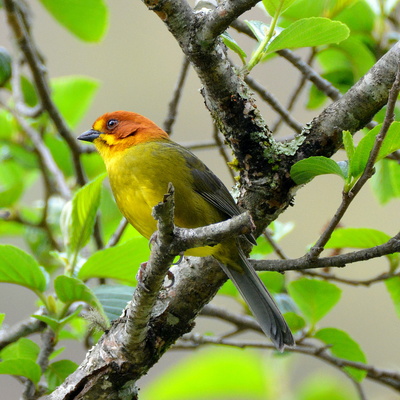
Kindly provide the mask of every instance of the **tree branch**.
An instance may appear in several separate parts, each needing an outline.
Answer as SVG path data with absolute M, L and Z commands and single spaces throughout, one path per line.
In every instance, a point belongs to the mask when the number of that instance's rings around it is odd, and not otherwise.
M 212 11 L 207 13 L 203 21 L 203 26 L 199 33 L 199 37 L 201 41 L 211 41 L 224 32 L 230 25 L 236 19 L 245 12 L 255 6 L 259 2 L 256 0 L 225 0 Z
M 324 361 L 337 368 L 351 367 L 359 369 L 367 372 L 367 378 L 381 384 L 387 386 L 396 391 L 400 391 L 400 374 L 394 371 L 379 369 L 367 364 L 338 358 L 330 354 L 326 346 L 318 346 L 309 344 L 297 343 L 296 347 L 290 349 L 291 352 L 304 354 L 312 356 Z M 184 336 L 174 349 L 181 349 L 196 348 L 204 344 L 213 344 L 231 346 L 242 348 L 250 347 L 252 348 L 273 349 L 273 345 L 268 344 L 261 342 L 210 336 L 204 336 L 197 334 L 189 334 Z
M 71 134 L 65 122 L 51 98 L 50 88 L 47 79 L 46 68 L 43 63 L 32 38 L 23 21 L 26 17 L 23 10 L 15 0 L 4 0 L 4 5 L 7 15 L 7 20 L 17 42 L 28 63 L 43 107 L 48 113 L 59 133 L 66 142 L 71 150 L 73 161 L 79 185 L 84 185 L 86 181 L 79 156 L 79 146 L 75 139 Z
M 158 221 L 158 232 L 153 238 L 152 252 L 146 268 L 139 273 L 139 283 L 130 302 L 122 315 L 103 336 L 99 342 L 87 355 L 85 360 L 78 369 L 53 393 L 47 398 L 53 400 L 79 398 L 84 395 L 88 398 L 96 398 L 119 399 L 122 386 L 132 397 L 136 391 L 135 383 L 162 355 L 180 336 L 192 329 L 194 319 L 205 304 L 209 302 L 218 289 L 227 278 L 217 263 L 208 258 L 202 259 L 201 263 L 192 263 L 191 258 L 183 261 L 177 266 L 170 269 L 175 278 L 173 286 L 160 289 L 166 273 L 176 254 L 194 245 L 202 246 L 249 231 L 252 227 L 251 217 L 245 213 L 231 220 L 202 228 L 184 230 L 173 226 L 173 207 L 172 188 L 165 197 L 164 201 L 154 208 L 154 215 Z M 205 278 L 197 279 L 201 272 L 205 273 Z
M 272 271 L 283 272 L 291 270 L 300 270 L 333 267 L 343 267 L 348 264 L 380 257 L 398 252 L 400 252 L 400 233 L 399 233 L 384 244 L 375 247 L 329 257 L 325 257 L 310 259 L 307 254 L 304 256 L 297 259 L 279 260 L 251 260 L 255 269 L 259 271 Z

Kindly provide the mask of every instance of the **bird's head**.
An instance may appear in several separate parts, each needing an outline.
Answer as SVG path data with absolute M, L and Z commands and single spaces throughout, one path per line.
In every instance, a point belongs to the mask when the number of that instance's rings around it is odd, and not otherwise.
M 107 113 L 98 118 L 94 123 L 91 129 L 85 132 L 78 137 L 79 140 L 93 142 L 100 153 L 104 157 L 110 153 L 122 151 L 126 149 L 144 142 L 162 140 L 168 139 L 168 134 L 149 119 L 139 114 L 126 111 L 114 111 L 116 112 Z

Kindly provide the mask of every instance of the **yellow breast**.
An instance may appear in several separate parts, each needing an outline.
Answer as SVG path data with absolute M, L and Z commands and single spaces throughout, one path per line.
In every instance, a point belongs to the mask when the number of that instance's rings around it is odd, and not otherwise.
M 211 205 L 201 196 L 193 190 L 193 177 L 188 168 L 184 158 L 175 144 L 154 142 L 148 142 L 134 146 L 105 159 L 111 186 L 119 209 L 131 224 L 146 238 L 150 238 L 157 228 L 156 222 L 152 216 L 152 208 L 160 202 L 167 190 L 170 181 L 175 187 L 175 224 L 180 227 L 193 228 L 217 222 L 221 220 L 220 212 Z M 217 248 L 206 247 L 191 250 L 186 254 L 196 256 L 206 256 L 212 254 Z

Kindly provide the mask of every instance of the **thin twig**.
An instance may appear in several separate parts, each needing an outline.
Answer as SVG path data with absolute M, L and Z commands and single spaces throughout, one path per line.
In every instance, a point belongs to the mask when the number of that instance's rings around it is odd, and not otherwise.
M 224 160 L 227 165 L 231 162 L 231 161 L 227 153 L 227 149 L 222 140 L 218 129 L 216 125 L 214 123 L 213 128 L 213 136 L 216 144 L 217 144 L 219 152 L 221 156 Z M 228 167 L 228 171 L 232 179 L 236 178 L 235 177 L 234 171 L 230 168 Z
M 21 117 L 18 113 L 1 103 L 1 105 L 11 113 L 17 121 L 20 126 L 26 134 L 31 140 L 35 147 L 37 151 L 42 163 L 46 168 L 53 178 L 53 186 L 54 184 L 53 192 L 55 188 L 59 195 L 65 199 L 69 200 L 71 196 L 71 192 L 66 182 L 62 173 L 59 169 L 52 156 L 49 150 L 45 145 L 41 138 L 39 133 L 31 126 L 27 123 L 25 119 Z
M 173 124 L 174 124 L 176 119 L 179 102 L 181 98 L 182 92 L 183 87 L 188 73 L 190 62 L 189 64 L 188 58 L 184 56 L 181 68 L 176 85 L 173 92 L 171 101 L 169 102 L 168 109 L 168 114 L 165 120 L 163 125 L 165 131 L 169 134 L 171 133 Z
M 400 375 L 398 372 L 381 369 L 376 368 L 370 365 L 359 362 L 351 361 L 336 357 L 330 354 L 326 346 L 317 346 L 309 344 L 305 344 L 297 342 L 297 346 L 289 349 L 287 351 L 309 355 L 324 361 L 337 368 L 351 367 L 359 369 L 367 372 L 367 377 L 376 382 L 387 386 L 397 391 L 400 391 Z M 213 336 L 204 336 L 197 334 L 187 334 L 182 337 L 178 343 L 173 349 L 185 349 L 196 348 L 205 344 L 214 344 L 244 348 L 248 347 L 274 350 L 274 346 L 267 342 L 251 341 Z
M 307 77 L 303 74 L 302 74 L 299 81 L 297 86 L 293 91 L 289 99 L 288 103 L 286 107 L 287 112 L 291 112 L 296 102 L 299 98 L 301 93 L 302 93 L 304 88 L 307 81 Z M 283 117 L 278 117 L 278 118 L 275 123 L 273 123 L 270 130 L 276 134 L 280 126 L 283 121 Z M 307 64 L 311 66 L 311 64 L 315 57 L 316 53 L 315 48 L 312 48 L 312 50 L 306 62 Z
M 288 110 L 281 104 L 280 104 L 278 100 L 259 83 L 253 78 L 249 75 L 245 76 L 245 81 L 250 87 L 252 89 L 260 95 L 260 97 L 268 103 L 295 132 L 300 133 L 302 130 L 302 125 L 292 117 Z
M 32 334 L 37 333 L 42 331 L 46 328 L 46 324 L 35 318 L 31 317 L 26 319 L 11 327 L 3 327 L 0 331 L 0 351 L 6 346 L 14 342 L 23 337 L 26 337 Z M 42 310 L 39 310 L 38 314 L 40 315 L 42 314 Z
M 42 374 L 47 370 L 49 362 L 49 358 L 54 350 L 55 344 L 55 334 L 53 330 L 49 327 L 42 333 L 41 338 L 42 344 L 40 350 L 37 362 L 41 369 Z M 25 385 L 25 389 L 22 396 L 23 400 L 33 400 L 39 397 L 43 393 L 37 393 L 36 387 L 32 381 L 28 380 Z M 44 387 L 41 392 L 43 391 Z
M 394 112 L 395 106 L 400 89 L 400 68 L 398 68 L 395 80 L 389 94 L 385 118 L 381 129 L 375 140 L 375 143 L 371 151 L 365 168 L 361 176 L 357 181 L 351 190 L 347 192 L 343 192 L 343 198 L 339 207 L 331 221 L 314 246 L 309 250 L 309 257 L 314 258 L 319 256 L 323 250 L 325 245 L 330 238 L 333 232 L 355 197 L 368 180 L 370 179 L 374 172 L 374 165 L 381 147 L 384 139 L 394 119 Z
M 384 273 L 369 279 L 361 280 L 354 280 L 346 278 L 339 277 L 331 273 L 321 272 L 316 272 L 307 270 L 303 270 L 302 274 L 323 279 L 337 282 L 345 284 L 352 286 L 363 286 L 367 287 L 373 284 L 378 283 L 397 276 L 398 278 L 400 275 L 400 273 L 394 273 L 390 272 Z
M 123 217 L 120 222 L 117 228 L 109 240 L 105 247 L 107 248 L 115 246 L 119 241 L 128 225 L 128 221 Z
M 265 238 L 270 244 L 279 258 L 284 260 L 289 258 L 284 252 L 284 251 L 279 245 L 273 238 L 269 230 L 267 228 L 263 233 L 263 235 Z
M 21 50 L 30 68 L 35 85 L 43 107 L 48 113 L 59 133 L 66 142 L 71 150 L 73 162 L 78 182 L 81 185 L 85 185 L 86 181 L 83 169 L 81 164 L 79 155 L 80 153 L 79 146 L 69 129 L 54 103 L 51 97 L 50 87 L 48 81 L 45 67 L 38 52 L 32 37 L 24 24 L 26 18 L 25 11 L 15 0 L 4 0 L 4 7 L 6 11 L 8 23 Z
M 331 267 L 343 267 L 348 264 L 380 257 L 394 253 L 400 252 L 400 232 L 386 243 L 375 247 L 356 251 L 329 257 L 325 257 L 310 259 L 308 254 L 297 259 L 279 260 L 251 260 L 252 263 L 255 269 L 259 271 L 272 271 L 283 272 L 291 270 L 300 270 Z

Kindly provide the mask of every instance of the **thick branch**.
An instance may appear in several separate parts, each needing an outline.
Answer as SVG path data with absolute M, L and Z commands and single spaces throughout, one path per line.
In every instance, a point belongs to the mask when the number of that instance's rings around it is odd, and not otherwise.
M 208 13 L 204 19 L 204 23 L 202 28 L 199 32 L 200 40 L 211 41 L 224 32 L 234 20 L 257 4 L 259 0 L 226 0 L 217 6 L 213 11 Z
M 134 398 L 136 391 L 135 383 L 138 378 L 145 374 L 169 347 L 182 335 L 192 329 L 194 319 L 205 304 L 209 302 L 218 289 L 227 278 L 216 263 L 207 258 L 194 264 L 190 258 L 181 262 L 178 266 L 170 269 L 174 276 L 173 285 L 160 291 L 166 273 L 177 251 L 185 250 L 193 245 L 202 246 L 213 243 L 252 229 L 252 219 L 245 213 L 233 219 L 203 228 L 186 230 L 175 228 L 173 224 L 173 207 L 172 190 L 154 210 L 154 215 L 158 221 L 158 233 L 154 236 L 151 256 L 146 268 L 139 273 L 139 284 L 135 291 L 133 298 L 121 316 L 103 336 L 99 342 L 87 355 L 86 359 L 75 373 L 70 376 L 63 385 L 47 398 L 53 400 L 75 398 L 96 399 L 101 398 L 118 399 L 123 387 Z M 206 276 L 202 279 L 197 279 L 201 272 Z

